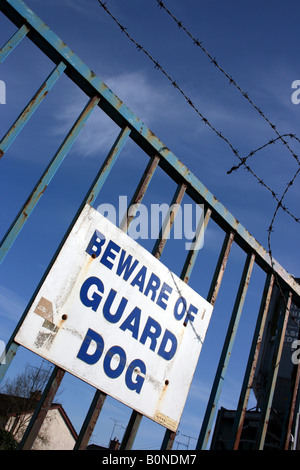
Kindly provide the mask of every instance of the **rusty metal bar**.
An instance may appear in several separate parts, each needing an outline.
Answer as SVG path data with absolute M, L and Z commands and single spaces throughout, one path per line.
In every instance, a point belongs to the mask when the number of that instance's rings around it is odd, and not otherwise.
M 159 157 L 155 156 L 152 160 L 150 160 L 144 173 L 139 183 L 133 196 L 127 212 L 124 216 L 120 226 L 121 230 L 126 231 L 128 230 L 130 224 L 134 217 L 140 203 L 141 203 L 147 189 L 151 180 L 155 170 L 159 162 Z M 143 415 L 138 412 L 133 410 L 123 438 L 121 443 L 120 450 L 127 450 L 131 449 Z
M 74 448 L 75 449 L 85 449 L 101 410 L 97 411 L 97 406 L 102 408 L 104 402 L 103 393 L 99 398 L 95 398 L 102 392 L 97 391 L 93 402 L 90 408 L 83 427 L 79 439 Z M 157 166 L 159 162 L 159 158 L 154 156 L 154 159 L 149 162 L 131 201 L 129 209 L 134 206 L 135 211 L 143 198 Z M 139 413 L 133 412 L 130 423 L 128 425 L 127 430 L 127 434 L 125 434 L 121 447 L 127 448 L 131 448 L 142 417 Z M 120 227 L 123 230 L 127 230 L 135 214 L 133 211 L 125 215 Z M 111 169 L 112 157 L 116 148 L 119 149 L 119 146 L 114 146 L 110 154 L 103 165 L 100 171 L 102 175 L 102 168 Z M 127 128 L 122 132 L 129 136 L 129 129 Z M 91 197 L 86 199 L 91 202 Z M 104 182 L 102 178 L 102 185 Z
M 131 450 L 133 444 L 143 415 L 138 412 L 134 410 L 132 411 L 131 417 L 126 429 L 122 442 L 120 446 L 120 450 Z
M 103 392 L 99 390 L 96 390 L 94 397 L 81 429 L 80 433 L 76 442 L 73 450 L 86 450 L 87 444 L 88 446 L 89 441 L 94 429 L 103 406 L 107 395 Z
M 1 242 L 0 247 L 0 263 L 1 263 L 33 210 L 46 189 L 52 178 L 58 169 L 60 165 L 81 131 L 94 108 L 98 104 L 100 99 L 97 97 L 93 97 L 88 103 L 73 126 L 69 133 L 66 137 L 42 176 L 25 203 Z
M 171 450 L 173 446 L 176 436 L 176 432 L 167 429 L 165 433 L 163 441 L 160 450 Z
M 219 363 L 210 396 L 196 448 L 197 450 L 206 449 L 211 432 L 214 419 L 222 387 L 235 338 L 237 329 L 242 311 L 255 259 L 254 253 L 247 254 L 247 256 L 236 299 L 229 325 L 223 347 Z
M 180 277 L 185 283 L 188 283 L 199 251 L 199 243 L 203 236 L 206 230 L 211 214 L 211 210 L 206 208 L 205 213 L 204 220 L 200 219 L 196 232 L 194 248 L 190 249 L 186 258 Z M 166 429 L 163 441 L 161 446 L 161 450 L 171 450 L 173 446 L 176 436 L 176 432 Z
M 231 246 L 235 235 L 231 233 L 226 236 L 220 255 L 218 264 L 216 268 L 215 273 L 208 296 L 208 300 L 213 304 L 215 303 L 227 262 Z M 188 255 L 180 277 L 184 280 L 184 282 L 188 283 L 195 261 L 195 257 L 197 256 L 197 252 L 191 251 Z M 161 448 L 161 450 L 169 450 L 172 448 L 176 435 L 177 434 L 167 429 L 165 435 Z M 210 218 L 211 212 L 209 208 L 206 213 L 203 226 L 203 230 L 206 230 L 207 225 Z M 199 232 L 198 233 L 200 238 L 203 235 Z
M 32 99 L 24 109 L 6 134 L 2 139 L 0 143 L 0 158 L 2 157 L 13 141 L 17 136 L 21 130 L 25 125 L 51 89 L 66 68 L 65 64 L 62 61 L 51 73 L 41 86 Z
M 38 434 L 54 399 L 55 395 L 64 376 L 65 371 L 60 368 L 55 366 L 47 385 L 38 404 L 34 413 L 19 445 L 17 449 L 24 450 L 29 450 L 31 449 Z
M 170 210 L 169 214 L 167 214 L 162 227 L 158 238 L 156 242 L 152 251 L 152 254 L 158 259 L 160 258 L 167 239 L 171 230 L 173 224 L 178 210 L 182 199 L 185 193 L 187 188 L 186 184 L 181 183 L 177 187 L 176 191 L 171 203 Z
M 238 448 L 242 432 L 244 420 L 246 415 L 247 407 L 256 367 L 261 343 L 264 330 L 274 284 L 274 274 L 267 274 L 259 312 L 253 337 L 247 365 L 242 386 L 232 431 L 232 439 L 229 448 L 232 449 L 237 450 Z
M 276 337 L 275 339 L 273 356 L 271 369 L 268 375 L 268 381 L 265 390 L 265 399 L 261 411 L 261 417 L 258 428 L 254 449 L 263 450 L 271 411 L 272 402 L 277 378 L 280 362 L 284 340 L 290 309 L 292 298 L 292 293 L 289 291 L 286 301 L 285 312 L 280 312 L 279 317 Z
M 30 30 L 29 27 L 24 24 L 24 25 L 19 28 L 19 29 L 2 48 L 0 51 L 0 63 L 2 63 L 12 51 L 20 42 L 27 34 Z
M 139 206 L 141 203 L 147 189 L 160 160 L 158 156 L 156 156 L 150 160 L 140 181 L 133 196 L 129 206 L 127 212 L 124 216 L 122 221 L 120 225 L 120 229 L 126 232 L 128 229 L 131 222 L 134 218 Z
M 158 260 L 161 255 L 167 239 L 167 237 L 171 229 L 175 219 L 179 206 L 184 195 L 186 190 L 186 185 L 182 184 L 179 184 L 173 197 L 170 210 L 166 217 L 164 221 L 163 226 L 160 232 L 160 236 L 154 246 L 152 253 Z M 132 446 L 139 426 L 143 415 L 138 412 L 133 410 L 131 417 L 126 429 L 120 448 L 122 450 L 129 450 Z
M 227 263 L 232 244 L 234 239 L 234 234 L 235 233 L 231 232 L 226 234 L 220 254 L 213 278 L 211 284 L 209 292 L 207 296 L 207 301 L 211 303 L 214 307 L 223 277 Z

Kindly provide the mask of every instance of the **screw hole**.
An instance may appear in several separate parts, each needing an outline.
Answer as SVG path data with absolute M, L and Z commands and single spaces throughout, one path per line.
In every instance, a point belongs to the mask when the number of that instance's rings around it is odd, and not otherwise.
M 63 314 L 62 317 L 63 320 L 66 320 L 67 319 L 67 315 L 65 314 Z
M 169 384 L 169 380 L 165 380 L 165 385 L 168 385 Z

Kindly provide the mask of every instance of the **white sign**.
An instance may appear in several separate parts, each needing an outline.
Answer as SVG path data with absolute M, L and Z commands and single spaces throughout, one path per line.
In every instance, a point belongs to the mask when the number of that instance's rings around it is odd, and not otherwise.
M 86 205 L 36 296 L 16 337 L 15 341 L 60 367 L 153 420 L 174 431 L 177 429 L 211 316 L 212 306 L 146 250 L 94 209 Z

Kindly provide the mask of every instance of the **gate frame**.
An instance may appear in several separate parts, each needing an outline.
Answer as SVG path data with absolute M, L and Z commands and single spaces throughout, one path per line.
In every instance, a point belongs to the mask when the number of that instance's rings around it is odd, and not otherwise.
M 254 263 L 260 267 L 266 275 L 266 282 L 256 328 L 243 383 L 236 420 L 234 426 L 235 436 L 232 441 L 232 448 L 237 448 L 247 405 L 261 337 L 264 329 L 265 319 L 273 285 L 277 285 L 288 297 L 282 331 L 287 322 L 291 300 L 300 307 L 300 285 L 285 270 L 255 239 L 188 169 L 74 53 L 57 35 L 53 32 L 20 0 L 1 0 L 0 10 L 19 28 L 16 32 L 0 51 L 0 63 L 4 60 L 25 37 L 32 41 L 56 66 L 0 142 L 0 159 L 62 74 L 66 74 L 87 96 L 89 101 L 61 145 L 47 168 L 1 242 L 0 264 L 33 210 L 94 109 L 98 106 L 120 129 L 120 133 L 100 169 L 32 298 L 39 288 L 54 262 L 66 238 L 77 219 L 85 203 L 92 205 L 98 195 L 126 141 L 130 137 L 150 158 L 148 164 L 130 204 L 140 204 L 157 166 L 161 168 L 178 185 L 172 201 L 180 204 L 185 192 L 197 204 L 204 204 L 205 214 L 204 231 L 210 218 L 226 233 L 207 299 L 214 306 L 233 241 L 246 253 L 246 261 L 239 288 L 202 427 L 196 449 L 205 449 L 211 432 L 219 398 L 252 270 Z M 19 447 L 23 449 L 31 448 L 39 428 L 51 404 L 64 372 L 56 366 L 36 411 Z M 105 400 L 105 394 L 97 390 L 75 446 L 79 449 L 85 448 Z M 280 361 L 283 335 L 277 339 L 276 362 L 273 366 L 266 409 L 258 437 L 257 448 L 263 448 L 272 396 L 276 382 L 276 364 Z M 142 415 L 133 411 L 120 449 L 131 449 Z M 27 307 L 7 345 L 5 363 L 0 365 L 0 380 L 3 378 L 18 348 L 13 339 L 29 308 Z M 180 278 L 188 283 L 198 252 L 192 249 L 188 254 Z M 171 449 L 176 434 L 167 429 L 160 449 Z M 159 259 L 165 244 L 161 233 L 152 254 Z M 289 424 L 283 441 L 287 442 L 292 428 Z M 128 217 L 127 224 L 122 224 L 121 228 L 128 227 L 132 219 Z M 298 382 L 294 382 L 294 398 L 298 388 Z M 173 221 L 176 214 L 172 212 L 169 216 Z M 294 381 L 299 380 L 298 373 Z

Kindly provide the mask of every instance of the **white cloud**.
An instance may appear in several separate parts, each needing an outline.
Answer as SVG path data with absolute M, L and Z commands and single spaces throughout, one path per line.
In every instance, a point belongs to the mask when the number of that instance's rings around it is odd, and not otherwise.
M 15 327 L 17 322 L 20 318 L 23 313 L 25 306 L 25 301 L 17 294 L 10 289 L 7 288 L 0 284 L 0 320 L 1 324 L 0 337 L 0 342 L 7 341 L 11 335 L 13 330 Z
M 141 121 L 151 128 L 151 123 L 165 119 L 174 116 L 174 112 L 166 107 L 167 99 L 166 95 L 161 92 L 151 84 L 146 75 L 141 71 L 132 72 L 108 77 L 103 81 Z M 80 134 L 77 140 L 76 145 L 77 150 L 85 156 L 97 155 L 100 151 L 109 150 L 119 133 L 119 129 L 105 113 L 97 108 L 92 114 L 87 123 L 84 129 Z M 65 96 L 64 101 L 56 115 L 56 120 L 54 124 L 53 131 L 54 135 L 64 136 L 70 129 L 85 105 L 86 101 L 80 99 L 80 101 L 74 101 L 74 96 L 70 95 Z
M 17 294 L 11 290 L 5 287 L 0 285 L 0 305 L 1 317 L 14 321 L 19 318 L 23 312 L 25 305 L 25 301 Z

